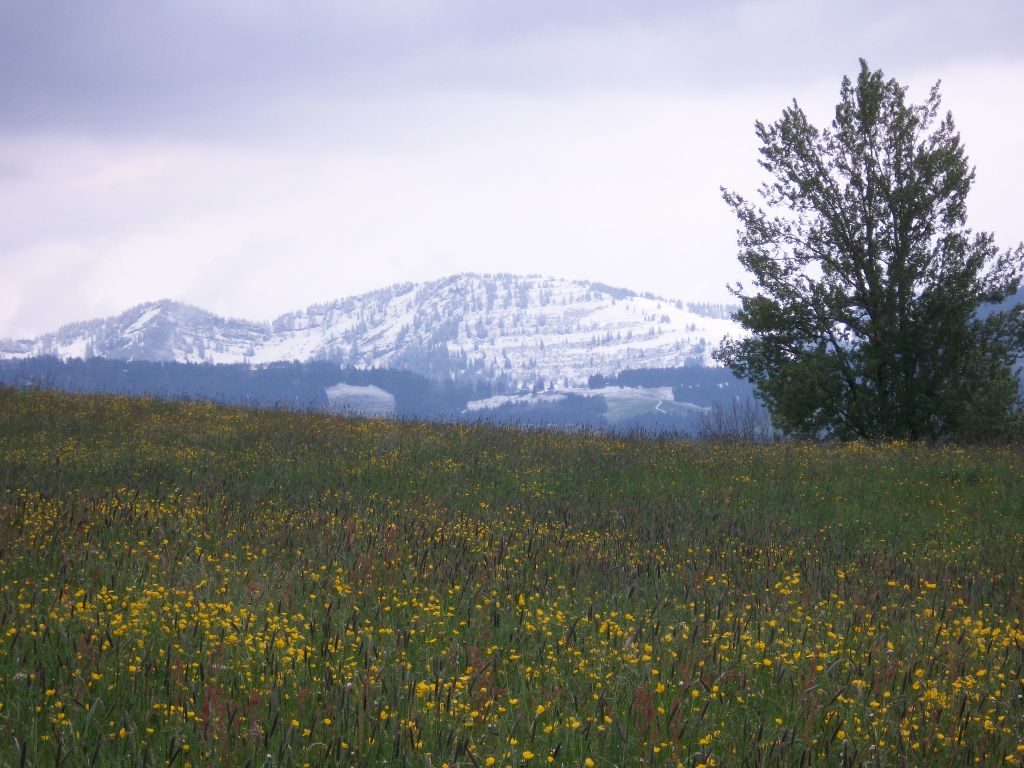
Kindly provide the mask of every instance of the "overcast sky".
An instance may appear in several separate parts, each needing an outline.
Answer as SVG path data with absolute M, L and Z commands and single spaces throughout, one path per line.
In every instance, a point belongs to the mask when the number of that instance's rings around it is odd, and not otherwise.
M 726 283 L 744 278 L 735 259 L 735 223 L 719 194 L 720 185 L 751 194 L 760 180 L 752 123 L 775 120 L 794 97 L 819 127 L 830 122 L 843 74 L 856 74 L 859 56 L 910 87 L 910 100 L 920 102 L 937 79 L 978 173 L 969 204 L 972 227 L 993 231 L 1002 247 L 1024 240 L 1022 125 L 1024 121 L 1024 2 L 948 0 L 912 2 L 732 2 L 556 0 L 165 0 L 0 0 L 0 336 L 25 337 L 164 297 L 185 301 L 224 315 L 265 321 L 282 312 L 404 281 L 419 281 L 461 271 L 535 273 L 594 280 L 682 299 L 727 300 Z

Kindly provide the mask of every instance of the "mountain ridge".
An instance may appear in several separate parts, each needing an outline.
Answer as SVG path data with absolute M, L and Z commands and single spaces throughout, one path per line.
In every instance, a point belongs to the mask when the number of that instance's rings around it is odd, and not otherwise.
M 576 386 L 594 374 L 611 375 L 630 367 L 665 367 L 712 363 L 709 352 L 723 337 L 743 334 L 730 316 L 735 306 L 670 299 L 595 282 L 530 275 L 461 273 L 422 283 L 405 282 L 285 313 L 268 322 L 222 317 L 196 306 L 167 299 L 137 305 L 116 316 L 75 322 L 33 339 L 0 340 L 0 359 L 53 355 L 64 359 L 98 357 L 129 360 L 261 364 L 284 361 L 328 360 L 346 366 L 407 369 L 436 378 L 483 379 L 507 388 L 545 382 Z

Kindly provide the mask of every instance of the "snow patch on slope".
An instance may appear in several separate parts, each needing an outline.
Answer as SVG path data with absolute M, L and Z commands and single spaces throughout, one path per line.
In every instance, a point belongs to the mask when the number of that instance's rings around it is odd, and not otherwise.
M 372 416 L 385 416 L 394 415 L 396 402 L 394 395 L 381 388 L 374 385 L 360 386 L 340 383 L 325 389 L 331 410 L 349 413 Z

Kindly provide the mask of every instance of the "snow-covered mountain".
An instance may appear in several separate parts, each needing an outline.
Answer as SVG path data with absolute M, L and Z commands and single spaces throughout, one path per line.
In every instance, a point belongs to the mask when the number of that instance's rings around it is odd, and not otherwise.
M 612 375 L 626 368 L 681 366 L 685 363 L 710 363 L 710 352 L 722 338 L 743 333 L 730 317 L 731 307 L 678 301 L 588 282 L 533 276 L 462 274 L 425 283 L 399 285 L 282 315 L 268 324 L 219 317 L 198 308 L 167 300 L 139 305 L 115 317 L 76 323 L 32 340 L 0 341 L 0 359 L 46 355 L 87 358 L 93 356 L 133 360 L 261 364 L 279 361 L 322 359 L 357 367 L 403 368 L 427 375 L 478 378 L 512 387 L 535 384 L 538 380 L 562 386 L 580 385 L 592 374 Z

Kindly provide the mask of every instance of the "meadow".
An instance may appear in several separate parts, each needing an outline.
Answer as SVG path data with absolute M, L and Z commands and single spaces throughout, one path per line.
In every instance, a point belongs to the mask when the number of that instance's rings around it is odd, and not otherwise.
M 0 766 L 594 766 L 1014 765 L 1024 763 L 1024 456 L 1019 447 L 703 443 L 374 420 L 136 399 L 0 390 Z

